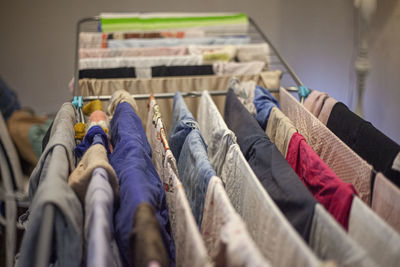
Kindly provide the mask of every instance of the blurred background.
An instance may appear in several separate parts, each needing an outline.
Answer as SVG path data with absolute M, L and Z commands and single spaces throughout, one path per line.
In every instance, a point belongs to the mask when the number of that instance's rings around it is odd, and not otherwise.
M 55 113 L 62 103 L 71 99 L 68 84 L 73 75 L 76 23 L 80 18 L 97 15 L 101 12 L 123 11 L 214 12 L 234 11 L 246 13 L 256 21 L 295 71 L 306 86 L 322 91 L 343 102 L 354 109 L 356 104 L 356 74 L 354 64 L 357 54 L 360 29 L 358 13 L 352 0 L 305 0 L 301 1 L 279 0 L 252 0 L 240 1 L 218 0 L 179 0 L 159 1 L 153 0 L 139 1 L 77 0 L 61 1 L 39 0 L 34 1 L 20 0 L 1 0 L 0 5 L 0 75 L 17 93 L 22 106 L 28 106 L 39 113 Z M 366 87 L 363 97 L 364 118 L 370 121 L 379 129 L 396 141 L 400 143 L 400 87 L 400 1 L 392 0 L 380 0 L 372 21 L 368 40 L 371 69 L 366 81 Z

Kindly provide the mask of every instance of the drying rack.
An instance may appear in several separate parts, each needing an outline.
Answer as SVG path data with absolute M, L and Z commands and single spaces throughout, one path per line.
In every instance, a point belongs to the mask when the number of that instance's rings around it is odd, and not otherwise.
M 273 69 L 282 71 L 281 86 L 291 92 L 298 92 L 300 87 L 304 87 L 302 82 L 289 65 L 283 58 L 267 36 L 262 32 L 261 28 L 257 25 L 253 19 L 249 17 L 249 27 L 247 35 L 251 38 L 251 43 L 266 43 L 270 46 L 269 65 Z M 48 266 L 52 255 L 52 251 L 49 248 L 53 242 L 53 237 L 54 229 L 53 224 L 56 210 L 52 204 L 46 204 L 44 212 L 44 220 L 42 223 L 39 234 L 39 240 L 38 251 L 34 266 L 39 267 Z M 76 31 L 75 47 L 74 82 L 74 88 L 73 93 L 74 97 L 77 96 L 79 81 L 79 41 L 80 33 L 84 31 L 94 32 L 98 32 L 98 24 L 100 21 L 100 16 L 96 16 L 92 17 L 87 17 L 82 19 L 77 22 Z M 100 96 L 88 96 L 82 97 L 82 101 L 88 101 L 96 99 L 103 101 L 109 100 L 112 97 L 109 95 L 104 95 Z M 156 98 L 173 98 L 174 93 L 157 93 L 152 95 Z M 196 97 L 201 96 L 201 92 L 192 91 L 192 92 L 181 93 L 183 97 Z M 136 99 L 148 99 L 151 94 L 133 94 L 132 96 Z M 217 91 L 209 91 L 210 95 L 225 95 L 228 90 L 219 90 Z M 280 88 L 268 89 L 272 92 L 278 92 Z

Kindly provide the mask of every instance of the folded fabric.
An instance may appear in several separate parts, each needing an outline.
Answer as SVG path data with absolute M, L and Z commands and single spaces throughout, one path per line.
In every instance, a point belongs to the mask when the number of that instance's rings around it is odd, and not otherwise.
M 105 147 L 107 151 L 108 156 L 111 152 L 109 148 L 108 139 L 108 138 L 106 134 L 103 129 L 99 126 L 92 126 L 86 134 L 82 142 L 77 146 L 76 147 L 74 151 L 75 155 L 79 158 L 82 158 L 88 149 L 94 144 L 100 143 L 104 144 Z
M 101 68 L 83 69 L 79 70 L 79 79 L 87 78 L 102 79 L 124 78 L 136 78 L 136 72 L 134 67 L 117 67 L 115 68 Z
M 260 125 L 263 130 L 266 130 L 267 125 L 271 110 L 274 107 L 280 108 L 279 102 L 277 100 L 269 91 L 259 86 L 258 85 L 255 89 L 254 104 L 257 110 L 257 114 L 255 116 L 256 119 Z
M 163 242 L 166 248 L 171 265 L 174 265 L 175 253 L 175 246 L 170 234 L 169 223 L 169 216 L 166 204 L 164 189 L 152 162 L 151 155 L 151 148 L 147 140 L 141 121 L 130 104 L 122 101 L 116 108 L 111 121 L 111 142 L 114 148 L 114 152 L 110 155 L 110 162 L 116 173 L 119 181 L 121 202 L 119 210 L 115 213 L 115 232 L 117 242 L 124 264 L 131 264 L 132 252 L 129 248 L 129 235 L 132 230 L 134 219 L 134 214 L 138 205 L 142 203 L 150 203 L 155 210 Z
M 178 172 L 175 158 L 170 150 L 158 105 L 153 97 L 151 97 L 148 115 L 146 134 L 152 149 L 152 157 L 154 165 L 164 186 L 169 215 L 170 215 L 171 230 L 174 238 L 176 249 L 176 266 L 186 266 L 191 264 L 197 266 L 209 266 L 210 264 L 205 246 L 189 205 L 184 188 L 178 178 Z
M 321 159 L 307 143 L 302 135 L 298 133 L 294 133 L 290 141 L 286 158 L 288 162 L 303 182 L 313 195 L 346 230 L 348 229 L 349 217 L 353 199 L 353 195 L 358 195 L 352 184 L 343 182 Z
M 233 78 L 229 84 L 229 88 L 232 88 L 235 93 L 240 101 L 246 108 L 251 114 L 255 115 L 257 111 L 255 106 L 254 105 L 253 100 L 254 102 L 255 89 L 257 85 L 254 81 L 243 82 L 241 83 L 238 79 L 234 78 Z
M 106 150 L 103 144 L 94 144 L 85 152 L 82 158 L 75 169 L 70 175 L 68 181 L 69 186 L 73 189 L 82 203 L 84 203 L 86 192 L 88 187 L 91 180 L 93 171 L 97 168 L 102 168 L 106 171 L 108 175 L 109 181 L 112 187 L 114 195 L 114 202 L 117 208 L 118 207 L 119 201 L 119 187 L 117 177 L 115 172 L 111 165 L 109 164 Z
M 250 43 L 250 38 L 246 36 L 225 36 L 221 37 L 209 37 L 189 38 L 185 38 L 179 39 L 175 38 L 145 39 L 137 39 L 115 40 L 108 40 L 108 48 L 122 48 L 145 47 L 150 47 L 171 46 L 194 45 L 239 45 L 246 44 Z
M 128 92 L 124 90 L 119 89 L 114 91 L 113 92 L 107 108 L 107 113 L 111 119 L 117 106 L 121 103 L 125 102 L 131 105 L 135 112 L 139 112 L 139 110 L 135 100 Z
M 162 56 L 167 56 L 186 55 L 188 54 L 188 50 L 186 46 L 177 46 L 175 47 L 147 47 L 125 48 L 112 49 L 110 48 L 81 48 L 79 51 L 79 58 L 93 58 L 114 57 L 132 57 L 157 56 L 155 57 Z
M 107 47 L 107 41 L 108 37 L 107 34 L 99 32 L 81 32 L 79 35 L 79 48 L 103 48 Z
M 207 191 L 204 208 L 204 215 L 201 227 L 201 231 L 207 247 L 209 255 L 214 259 L 216 266 L 271 266 L 269 262 L 261 254 L 254 242 L 250 237 L 245 225 L 239 216 L 234 210 L 226 194 L 221 181 L 218 177 L 213 176 L 210 180 Z
M 325 126 L 327 123 L 332 109 L 338 101 L 335 99 L 331 97 L 330 97 L 326 99 L 325 99 L 324 103 L 318 117 L 318 118 Z
M 237 52 L 236 56 L 239 62 L 264 61 L 263 62 L 267 63 L 267 66 L 270 62 L 270 49 L 268 44 L 266 43 L 256 43 L 258 44 L 253 44 L 241 45 L 237 48 Z
M 255 119 L 240 102 L 234 93 L 232 89 L 229 89 L 226 100 L 225 109 L 225 121 L 230 129 L 235 133 L 238 143 L 243 154 L 262 185 L 289 221 L 298 232 L 302 236 L 304 240 L 308 241 L 314 209 L 316 201 L 275 146 L 268 138 Z
M 215 27 L 226 28 L 230 28 L 240 30 L 246 30 L 248 25 L 248 20 L 246 15 L 242 13 L 160 13 L 126 13 L 121 16 L 114 13 L 103 13 L 101 16 L 101 29 L 105 32 L 110 32 L 128 30 L 144 31 L 153 30 L 178 29 L 192 28 L 208 30 L 209 28 L 214 29 Z
M 273 266 L 291 266 L 295 265 L 314 266 L 319 266 L 318 260 L 288 221 L 264 189 L 251 169 L 235 141 L 236 137 L 227 127 L 216 106 L 207 91 L 204 91 L 201 97 L 198 112 L 199 126 L 202 134 L 208 146 L 208 156 L 213 167 L 223 182 L 226 192 L 233 207 L 247 225 L 250 235 L 265 258 L 269 260 Z M 292 256 L 283 258 L 280 255 L 287 254 Z M 213 117 L 213 121 L 208 119 Z
M 366 203 L 370 203 L 372 167 L 355 153 L 324 125 L 300 104 L 300 102 L 296 99 L 287 91 L 283 88 L 280 88 L 280 103 L 282 111 L 294 124 L 301 135 L 305 138 L 307 142 L 317 154 L 342 181 L 353 184 L 361 199 Z
M 202 53 L 204 63 L 212 63 L 218 61 L 224 61 L 228 62 L 232 60 L 234 57 L 236 53 L 236 48 L 232 45 L 228 45 L 224 47 L 224 48 L 211 51 L 206 51 Z
M 213 69 L 215 74 L 218 75 L 244 75 L 257 74 L 261 72 L 264 68 L 265 66 L 265 62 L 259 61 L 253 61 L 251 62 L 238 63 L 234 62 L 215 62 L 213 65 Z
M 83 221 L 83 215 L 81 203 L 72 189 L 68 186 L 67 182 L 68 176 L 74 167 L 73 149 L 75 145 L 73 126 L 75 121 L 75 111 L 71 103 L 63 104 L 54 121 L 54 127 L 50 136 L 49 142 L 30 178 L 30 182 L 29 193 L 31 201 L 29 209 L 25 215 L 21 218 L 23 222 L 29 221 L 23 239 L 17 264 L 17 266 L 31 266 L 38 254 L 40 234 L 40 229 L 45 219 L 45 206 L 50 205 L 54 206 L 54 220 L 53 224 L 54 228 L 53 237 L 54 242 L 51 248 L 45 248 L 53 250 L 56 256 L 52 259 L 52 263 L 59 266 L 81 266 L 83 243 L 82 237 Z
M 270 140 L 275 144 L 277 148 L 286 159 L 289 144 L 293 134 L 298 131 L 290 119 L 285 115 L 283 113 L 279 108 L 273 107 L 271 110 L 266 129 L 266 133 Z
M 159 225 L 156 217 L 154 208 L 149 203 L 142 203 L 137 206 L 134 216 L 132 232 L 130 234 L 130 247 L 133 252 L 131 261 L 133 266 L 145 267 L 149 266 L 152 261 L 156 262 L 159 266 L 164 267 L 170 266 L 167 252 L 161 237 Z
M 357 243 L 343 230 L 320 204 L 316 204 L 315 211 L 310 236 L 310 240 L 309 242 L 310 246 L 321 259 L 326 260 L 334 260 L 338 266 L 376 266 L 376 263 L 370 258 L 370 254 L 367 252 Z
M 154 77 L 158 77 L 179 76 L 189 76 L 208 75 L 212 75 L 214 74 L 212 65 L 197 65 L 199 66 L 193 65 L 195 66 L 156 66 L 151 68 L 151 76 Z
M 362 202 L 359 198 L 355 197 L 353 201 L 353 204 L 351 209 L 348 234 L 351 238 L 364 248 L 370 258 L 374 260 L 379 266 L 397 266 L 400 261 L 400 235 L 396 232 L 373 212 L 366 204 Z
M 385 135 L 371 124 L 358 116 L 350 110 L 342 103 L 339 102 L 333 107 L 327 123 L 327 127 L 356 153 L 374 167 L 375 170 L 381 172 L 391 181 L 395 184 L 400 187 L 400 170 L 391 169 L 396 157 L 400 152 L 400 145 L 395 142 Z
M 84 58 L 79 60 L 79 70 L 92 69 L 104 69 L 129 67 L 134 67 L 137 69 L 163 65 L 169 66 L 176 65 L 202 65 L 202 57 L 195 55 L 178 55 L 176 56 L 171 56 L 149 57 L 123 57 L 101 58 Z
M 321 92 L 320 92 L 316 90 L 312 90 L 311 92 L 305 100 L 304 103 L 304 107 L 312 113 L 315 117 L 319 118 L 323 105 L 324 107 L 324 102 L 329 98 L 328 94 Z
M 372 203 L 371 207 L 374 211 L 378 215 L 398 232 L 400 233 L 400 189 L 388 180 L 382 173 L 378 173 L 375 178 L 375 180 L 372 197 Z
M 114 194 L 107 171 L 102 168 L 95 168 L 91 176 L 90 182 L 88 186 L 84 202 L 85 212 L 84 234 L 85 240 L 85 245 L 87 253 L 86 260 L 86 266 L 91 267 L 97 266 L 100 267 L 104 267 L 108 266 L 117 267 L 122 266 L 117 245 L 114 236 L 113 218 L 114 210 Z M 104 155 L 106 151 L 103 149 Z

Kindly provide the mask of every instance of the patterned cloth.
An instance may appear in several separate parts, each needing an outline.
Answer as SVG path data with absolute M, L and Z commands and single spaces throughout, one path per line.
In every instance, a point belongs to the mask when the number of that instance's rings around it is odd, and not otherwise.
M 307 142 L 324 162 L 345 182 L 353 184 L 361 199 L 366 203 L 370 203 L 372 166 L 358 156 L 324 125 L 308 111 L 288 92 L 284 88 L 280 88 L 280 98 L 281 108 L 285 115 L 289 117 L 299 131 L 305 138 Z

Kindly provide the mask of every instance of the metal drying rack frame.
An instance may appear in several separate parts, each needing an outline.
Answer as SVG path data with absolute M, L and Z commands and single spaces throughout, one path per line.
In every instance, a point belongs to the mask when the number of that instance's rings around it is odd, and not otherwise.
M 51 204 L 47 204 L 44 211 L 44 218 L 39 233 L 39 238 L 38 253 L 36 254 L 35 267 L 41 267 L 48 266 L 51 258 L 52 250 L 48 248 L 53 244 L 54 225 L 55 213 L 55 206 Z M 283 75 L 288 74 L 294 83 L 290 86 L 284 86 L 285 89 L 291 92 L 298 92 L 298 87 L 304 85 L 290 66 L 283 58 L 267 36 L 262 32 L 261 28 L 257 25 L 253 19 L 249 17 L 249 34 L 252 40 L 267 43 L 272 51 L 271 58 L 275 58 L 268 65 L 281 65 Z M 74 81 L 74 86 L 73 95 L 76 96 L 79 88 L 79 50 L 80 46 L 79 42 L 82 26 L 87 23 L 100 22 L 100 16 L 94 16 L 81 19 L 77 23 L 75 44 Z M 82 97 L 83 101 L 88 101 L 96 99 L 104 101 L 108 100 L 112 97 L 108 95 L 107 96 L 90 96 Z M 152 95 L 156 98 L 172 98 L 175 93 L 157 93 Z M 185 97 L 198 97 L 202 93 L 194 91 L 194 92 L 181 93 Z M 145 99 L 150 97 L 150 94 L 133 94 L 132 96 L 137 99 Z M 209 91 L 210 95 L 225 95 L 228 90 L 220 90 L 218 91 Z M 279 88 L 268 90 L 272 92 L 278 92 Z

